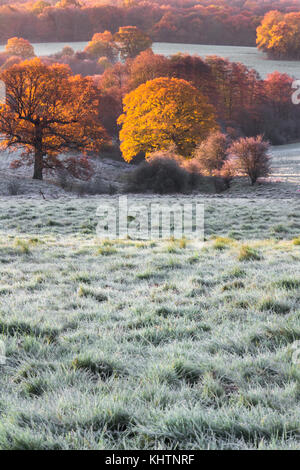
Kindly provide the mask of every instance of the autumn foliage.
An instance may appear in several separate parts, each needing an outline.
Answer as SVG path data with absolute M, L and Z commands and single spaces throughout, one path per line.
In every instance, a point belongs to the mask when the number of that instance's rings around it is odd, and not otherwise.
M 97 78 L 97 85 L 107 104 L 112 102 L 113 106 L 105 106 L 104 115 L 102 107 L 102 119 L 109 123 L 108 132 L 114 137 L 118 135 L 117 116 L 122 113 L 123 99 L 126 94 L 136 90 L 140 85 L 160 77 L 182 79 L 188 82 L 200 92 L 214 108 L 215 115 L 220 127 L 234 138 L 245 136 L 249 137 L 263 134 L 267 140 L 276 145 L 286 143 L 300 138 L 300 106 L 295 106 L 291 101 L 293 79 L 287 75 L 276 72 L 268 76 L 263 80 L 255 70 L 247 67 L 241 63 L 231 62 L 227 59 L 215 56 L 209 56 L 205 58 L 183 54 L 178 54 L 168 57 L 156 54 L 149 50 L 145 50 L 134 59 L 122 63 L 118 62 L 104 72 L 102 76 Z
M 257 29 L 257 45 L 260 50 L 267 53 L 269 57 L 277 59 L 300 59 L 300 12 L 293 12 L 285 14 L 278 11 L 270 11 L 264 17 L 261 24 Z
M 268 142 L 264 141 L 262 136 L 256 136 L 258 137 L 243 138 L 238 141 L 234 142 L 228 151 L 235 160 L 235 164 L 236 172 L 244 176 L 248 177 L 252 185 L 261 177 L 267 177 L 270 172 L 270 157 L 268 153 L 269 147 Z
M 95 58 L 100 58 L 105 57 L 112 62 L 116 61 L 118 54 L 117 47 L 113 39 L 113 35 L 108 30 L 103 33 L 95 33 L 92 38 L 92 39 L 86 47 L 84 51 L 89 55 Z
M 128 26 L 124 27 L 120 27 L 118 32 L 114 36 L 115 43 L 116 43 L 120 52 L 120 55 L 123 60 L 136 57 L 139 53 L 151 47 L 152 43 L 150 36 L 145 33 L 135 26 Z
M 25 39 L 21 38 L 13 37 L 8 40 L 5 49 L 7 54 L 19 57 L 23 59 L 28 59 L 34 57 L 34 49 L 30 42 Z
M 195 151 L 194 155 L 199 165 L 202 174 L 210 176 L 216 176 L 221 171 L 224 164 L 227 159 L 227 152 L 229 140 L 227 136 L 220 131 L 216 131 L 211 133 L 207 138 L 199 144 Z
M 23 37 L 32 42 L 47 42 L 55 40 L 60 42 L 73 41 L 88 41 L 96 33 L 109 30 L 114 34 L 121 27 L 132 24 L 151 37 L 153 41 L 168 42 L 177 42 L 197 44 L 219 44 L 255 46 L 255 31 L 265 13 L 271 10 L 279 10 L 286 13 L 300 10 L 299 0 L 213 0 L 170 0 L 166 2 L 162 0 L 125 0 L 121 1 L 113 0 L 61 0 L 57 2 L 43 0 L 19 2 L 12 0 L 6 0 L 4 5 L 0 6 L 1 27 L 0 32 L 0 41 L 4 44 L 12 36 Z
M 59 157 L 63 153 L 75 150 L 99 150 L 108 139 L 106 132 L 111 136 L 116 148 L 120 137 L 122 154 L 128 162 L 138 155 L 148 157 L 157 151 L 168 151 L 172 147 L 175 153 L 191 160 L 197 148 L 193 161 L 183 163 L 186 169 L 200 173 L 209 178 L 220 178 L 229 184 L 235 173 L 233 158 L 229 158 L 227 151 L 229 140 L 219 129 L 228 134 L 232 140 L 263 135 L 274 144 L 285 143 L 300 138 L 300 108 L 291 104 L 292 78 L 285 74 L 273 73 L 263 81 L 256 71 L 245 66 L 217 56 L 202 57 L 185 54 L 177 54 L 168 57 L 155 54 L 149 47 L 151 40 L 146 27 L 142 29 L 132 26 L 122 26 L 115 30 L 110 16 L 113 10 L 112 6 L 106 13 L 107 29 L 99 28 L 84 51 L 76 52 L 69 46 L 54 55 L 23 63 L 23 57 L 33 53 L 33 47 L 23 38 L 13 38 L 8 41 L 6 52 L 0 53 L 0 70 L 7 85 L 9 99 L 0 114 L 0 131 L 5 137 L 3 146 L 13 148 L 21 147 L 24 151 L 22 157 L 16 164 L 35 162 L 34 177 L 41 178 L 44 169 L 65 168 L 76 176 L 88 177 L 89 167 L 87 157 Z M 295 15 L 271 12 L 266 18 L 261 31 L 262 35 L 274 30 L 277 19 Z M 66 10 L 79 15 L 88 9 L 72 0 L 57 5 L 62 12 Z M 38 16 L 44 15 L 52 7 L 39 4 L 42 9 Z M 134 8 L 131 2 L 126 8 L 126 16 Z M 140 10 L 137 4 L 133 20 Z M 149 25 L 152 20 L 149 13 Z M 248 147 L 253 144 L 248 140 Z
M 198 90 L 185 80 L 173 78 L 158 78 L 147 82 L 125 96 L 124 101 L 124 112 L 117 122 L 123 126 L 120 132 L 121 148 L 124 159 L 129 162 L 134 157 L 142 151 L 146 156 L 157 150 L 166 149 L 173 145 L 179 154 L 188 157 L 198 143 L 208 135 L 210 131 L 218 127 L 215 118 L 214 110 L 207 100 Z
M 71 75 L 70 69 L 66 66 L 57 64 L 52 66 L 46 66 L 38 59 L 33 59 L 12 67 L 1 74 L 1 79 L 5 82 L 7 91 L 7 104 L 1 105 L 0 114 L 0 132 L 4 137 L 2 141 L 2 148 L 22 149 L 23 153 L 19 161 L 14 164 L 34 163 L 34 179 L 42 179 L 44 169 L 51 170 L 65 168 L 77 177 L 88 178 L 90 174 L 90 168 L 86 157 L 74 157 L 74 153 L 81 151 L 98 151 L 108 139 L 98 117 L 98 97 L 92 83 L 91 79 Z M 59 157 L 63 152 L 74 152 L 70 157 Z

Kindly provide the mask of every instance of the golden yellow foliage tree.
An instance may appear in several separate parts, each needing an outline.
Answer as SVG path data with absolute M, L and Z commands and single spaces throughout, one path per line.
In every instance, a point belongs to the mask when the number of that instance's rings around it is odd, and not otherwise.
M 281 59 L 300 59 L 300 12 L 295 12 L 284 14 L 278 11 L 270 11 L 264 17 L 261 24 L 257 29 L 257 48 L 265 52 L 272 58 Z
M 125 96 L 124 100 L 124 113 L 119 118 L 118 123 L 122 125 L 120 133 L 121 147 L 123 158 L 128 162 L 140 152 L 144 152 L 146 156 L 157 150 L 167 149 L 171 146 L 175 146 L 178 153 L 186 157 L 190 157 L 197 144 L 206 137 L 213 130 L 218 128 L 215 118 L 214 109 L 200 92 L 187 81 L 174 78 L 158 78 L 147 82 Z
M 25 163 L 34 164 L 33 179 L 43 179 L 43 169 L 65 169 L 71 172 L 74 176 L 85 178 L 89 172 L 87 160 L 83 157 L 60 158 L 61 153 L 81 151 L 98 151 L 108 139 L 99 119 L 99 97 L 91 79 L 79 76 L 72 76 L 70 68 L 66 65 L 56 64 L 48 66 L 36 58 L 14 66 L 2 73 L 0 77 L 6 84 L 7 103 L 0 106 L 0 132 L 2 136 L 1 147 L 15 149 L 21 148 L 23 152 L 20 159 L 16 162 L 15 167 Z
M 24 59 L 26 59 L 34 57 L 34 49 L 30 42 L 25 39 L 16 37 L 15 37 L 8 39 L 5 49 L 6 52 L 11 55 L 20 57 Z

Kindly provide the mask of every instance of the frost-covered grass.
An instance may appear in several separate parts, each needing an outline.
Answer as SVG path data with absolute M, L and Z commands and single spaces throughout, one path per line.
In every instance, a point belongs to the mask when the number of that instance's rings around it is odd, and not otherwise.
M 300 449 L 300 368 L 292 361 L 293 348 L 300 335 L 300 214 L 298 201 L 242 201 L 209 199 L 206 204 L 206 240 L 204 244 L 182 240 L 148 241 L 106 241 L 95 238 L 96 207 L 108 198 L 57 202 L 16 200 L 1 203 L 0 262 L 0 339 L 6 344 L 7 364 L 0 367 L 0 449 L 253 449 Z

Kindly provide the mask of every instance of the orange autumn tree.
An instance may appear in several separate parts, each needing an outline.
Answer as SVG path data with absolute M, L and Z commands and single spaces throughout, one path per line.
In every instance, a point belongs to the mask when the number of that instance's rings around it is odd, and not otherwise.
M 198 143 L 206 137 L 214 129 L 218 128 L 215 118 L 214 109 L 200 92 L 187 81 L 174 78 L 158 78 L 147 82 L 125 96 L 124 101 L 124 113 L 119 118 L 117 122 L 123 126 L 120 132 L 121 148 L 124 159 L 128 162 L 140 152 L 144 152 L 146 157 L 153 152 L 175 146 L 178 153 L 186 157 L 190 156 Z
M 269 11 L 263 19 L 261 24 L 257 29 L 257 48 L 267 53 L 269 57 L 277 59 L 300 59 L 300 12 L 293 12 L 286 14 L 284 14 L 278 11 Z
M 112 34 L 108 30 L 103 33 L 95 33 L 92 38 L 92 39 L 88 44 L 84 50 L 84 52 L 88 53 L 91 57 L 98 58 L 107 57 L 111 62 L 115 62 L 117 60 L 118 52 L 117 47 L 114 42 Z
M 51 4 L 43 0 L 37 0 L 33 5 L 31 4 L 30 3 L 29 8 L 34 14 L 38 15 L 42 13 L 43 12 L 45 8 L 51 7 Z
M 0 133 L 2 137 L 1 148 L 23 149 L 20 159 L 15 162 L 15 166 L 34 163 L 33 179 L 43 179 L 43 169 L 65 169 L 69 171 L 76 177 L 84 179 L 90 177 L 90 168 L 86 157 L 59 157 L 62 153 L 82 151 L 99 151 L 108 138 L 98 118 L 98 97 L 91 79 L 71 75 L 71 71 L 68 66 L 57 64 L 49 66 L 45 65 L 37 58 L 14 66 L 2 73 L 0 77 L 5 83 L 7 96 L 6 104 L 0 106 Z
M 25 39 L 16 37 L 15 37 L 8 39 L 5 49 L 5 50 L 9 55 L 21 57 L 23 59 L 27 59 L 31 58 L 35 56 L 33 47 L 30 43 L 30 42 Z
M 120 55 L 123 60 L 136 57 L 139 53 L 151 47 L 152 45 L 152 41 L 149 35 L 148 35 L 135 26 L 122 26 L 114 36 L 114 40 L 120 52 Z

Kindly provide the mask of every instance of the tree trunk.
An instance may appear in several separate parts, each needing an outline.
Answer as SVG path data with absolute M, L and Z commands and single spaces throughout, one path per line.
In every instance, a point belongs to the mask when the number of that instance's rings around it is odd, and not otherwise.
M 42 139 L 42 132 L 41 128 L 37 125 L 36 124 L 35 131 L 35 147 L 34 166 L 34 170 L 33 179 L 43 180 L 43 160 Z
M 41 152 L 36 150 L 35 152 L 34 165 L 34 170 L 33 179 L 43 180 L 43 156 Z

